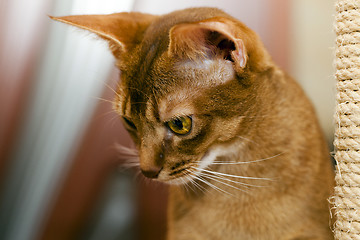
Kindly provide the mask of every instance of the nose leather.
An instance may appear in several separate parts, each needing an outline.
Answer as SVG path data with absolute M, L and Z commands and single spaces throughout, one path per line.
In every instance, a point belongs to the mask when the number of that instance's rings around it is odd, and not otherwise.
M 160 166 L 154 166 L 148 169 L 141 169 L 142 172 L 145 177 L 152 178 L 152 179 L 157 178 L 162 169 L 162 167 Z

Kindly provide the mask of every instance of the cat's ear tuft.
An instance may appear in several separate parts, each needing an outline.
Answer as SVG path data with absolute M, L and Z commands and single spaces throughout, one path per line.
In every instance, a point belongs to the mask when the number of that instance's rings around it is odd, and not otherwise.
M 130 50 L 140 43 L 143 37 L 143 34 L 152 21 L 158 17 L 154 15 L 132 12 L 122 12 L 124 13 L 119 13 L 104 15 L 78 15 L 59 17 L 50 16 L 51 19 L 71 25 L 91 32 L 96 34 L 109 42 L 110 48 L 116 58 L 122 53 Z
M 189 58 L 193 60 L 204 58 L 212 58 L 219 57 L 234 62 L 235 70 L 240 71 L 245 68 L 247 61 L 247 52 L 243 40 L 237 37 L 236 31 L 231 23 L 225 21 L 221 18 L 216 18 L 194 23 L 188 23 L 175 25 L 170 31 L 170 41 L 168 53 L 170 55 L 182 58 Z

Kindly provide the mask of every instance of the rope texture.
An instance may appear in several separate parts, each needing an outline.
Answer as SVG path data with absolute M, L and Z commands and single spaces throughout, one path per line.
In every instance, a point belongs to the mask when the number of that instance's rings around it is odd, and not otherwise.
M 337 84 L 337 97 L 336 95 L 337 107 L 335 117 L 336 126 L 335 137 L 335 145 L 336 151 L 335 158 L 337 162 L 336 184 L 334 201 L 336 219 L 334 233 L 336 239 L 346 240 L 355 239 L 360 239 L 360 0 L 337 0 L 336 5 L 335 25 L 336 39 L 335 61 Z

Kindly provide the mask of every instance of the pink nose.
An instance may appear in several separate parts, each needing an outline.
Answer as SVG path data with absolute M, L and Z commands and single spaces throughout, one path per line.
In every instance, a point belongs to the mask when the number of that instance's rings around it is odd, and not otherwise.
M 162 167 L 160 166 L 153 166 L 148 169 L 141 169 L 142 172 L 144 176 L 148 177 L 149 178 L 157 178 L 162 169 Z

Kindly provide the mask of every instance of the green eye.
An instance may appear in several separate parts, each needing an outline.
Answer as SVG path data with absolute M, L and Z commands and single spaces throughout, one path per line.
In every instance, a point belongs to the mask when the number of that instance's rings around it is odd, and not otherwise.
M 167 124 L 171 131 L 172 131 L 177 134 L 182 135 L 184 135 L 190 132 L 192 127 L 192 118 L 187 116 L 183 117 L 179 117 L 168 122 L 167 123 Z

